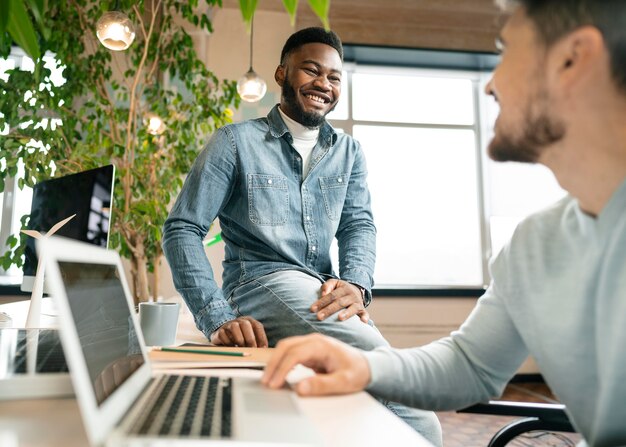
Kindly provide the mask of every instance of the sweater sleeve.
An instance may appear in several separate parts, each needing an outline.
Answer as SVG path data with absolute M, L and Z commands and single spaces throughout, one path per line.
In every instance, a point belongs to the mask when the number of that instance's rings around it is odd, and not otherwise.
M 445 410 L 456 409 L 500 395 L 508 381 L 515 373 L 528 354 L 527 350 L 506 309 L 502 299 L 498 295 L 493 284 L 479 300 L 476 307 L 458 331 L 454 332 L 448 337 L 419 348 L 405 349 L 381 348 L 364 353 L 371 369 L 371 380 L 368 390 L 383 398 L 416 407 L 431 410 Z

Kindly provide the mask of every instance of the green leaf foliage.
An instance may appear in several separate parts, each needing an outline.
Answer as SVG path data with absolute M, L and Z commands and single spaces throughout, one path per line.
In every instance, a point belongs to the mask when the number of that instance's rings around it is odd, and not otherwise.
M 330 26 L 328 18 L 330 6 L 330 0 L 308 0 L 309 5 L 311 9 L 318 17 L 321 21 L 323 25 L 326 30 L 330 30 Z
M 188 30 L 196 25 L 210 32 L 212 26 L 207 16 L 196 11 L 197 0 L 162 0 L 160 9 L 152 10 L 150 1 L 120 1 L 120 5 L 137 28 L 135 42 L 124 52 L 111 53 L 93 37 L 96 22 L 107 8 L 90 0 L 74 0 L 70 2 L 50 2 L 37 29 L 41 54 L 54 53 L 66 83 L 52 80 L 51 59 L 35 58 L 34 63 L 39 82 L 32 73 L 17 69 L 8 71 L 8 80 L 0 79 L 0 127 L 9 131 L 0 138 L 0 151 L 5 164 L 0 166 L 0 185 L 18 173 L 18 163 L 23 162 L 24 174 L 18 180 L 19 186 L 31 186 L 38 181 L 112 163 L 116 166 L 116 181 L 112 206 L 110 246 L 131 260 L 135 298 L 145 299 L 145 285 L 137 283 L 138 269 L 152 269 L 161 257 L 161 228 L 167 216 L 167 207 L 180 191 L 182 181 L 204 144 L 215 129 L 231 121 L 232 109 L 239 106 L 235 82 L 218 79 L 196 55 Z M 21 265 L 25 236 L 0 258 L 0 265 Z M 154 113 L 163 119 L 167 127 L 162 136 L 148 134 L 144 120 L 147 113 Z M 34 11 L 32 4 L 46 8 L 43 0 L 25 0 Z M 39 28 L 49 30 L 48 38 L 38 32 Z M 216 6 L 222 2 L 208 0 Z
M 286 11 L 287 11 L 290 17 L 290 20 L 291 26 L 295 26 L 295 22 L 298 3 L 298 0 L 282 0 Z
M 26 8 L 22 0 L 2 0 L 8 3 L 8 17 L 6 25 L 6 29 L 17 44 L 24 49 L 27 54 L 34 59 L 40 58 L 40 49 L 37 40 L 36 34 Z
M 242 14 L 243 19 L 247 26 L 248 32 L 250 32 L 250 28 L 251 24 L 257 5 L 257 0 L 239 0 L 240 10 Z

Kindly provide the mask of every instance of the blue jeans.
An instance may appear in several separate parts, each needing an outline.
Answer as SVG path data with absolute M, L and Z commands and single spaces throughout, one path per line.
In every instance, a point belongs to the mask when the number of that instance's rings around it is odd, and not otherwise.
M 345 321 L 339 321 L 336 314 L 323 321 L 319 321 L 314 313 L 310 312 L 310 305 L 320 297 L 321 281 L 303 272 L 291 270 L 285 270 L 266 275 L 237 287 L 229 297 L 230 304 L 240 316 L 251 316 L 260 321 L 264 326 L 270 346 L 275 346 L 279 340 L 291 336 L 308 334 L 318 332 L 338 339 L 350 345 L 365 350 L 371 350 L 377 347 L 389 345 L 370 319 L 368 324 L 363 323 L 356 315 Z M 393 402 L 383 402 L 392 412 L 401 418 L 419 433 L 436 446 L 442 446 L 441 427 L 435 413 L 407 407 Z

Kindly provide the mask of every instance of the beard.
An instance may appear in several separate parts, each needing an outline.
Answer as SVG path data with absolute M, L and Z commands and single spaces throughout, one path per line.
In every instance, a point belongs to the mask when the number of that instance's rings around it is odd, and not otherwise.
M 528 103 L 524 113 L 523 128 L 519 134 L 515 135 L 511 132 L 499 130 L 488 145 L 488 153 L 491 159 L 501 162 L 510 161 L 528 163 L 536 163 L 541 155 L 548 146 L 561 140 L 565 136 L 566 128 L 563 122 L 552 115 L 549 111 L 550 98 L 545 89 L 541 89 Z
M 281 91 L 285 102 L 289 107 L 290 111 L 295 115 L 291 118 L 306 127 L 311 128 L 319 128 L 325 121 L 325 116 L 334 110 L 337 104 L 333 105 L 325 114 L 314 112 L 309 112 L 305 111 L 297 100 L 295 90 L 289 81 L 287 77 L 285 77 Z

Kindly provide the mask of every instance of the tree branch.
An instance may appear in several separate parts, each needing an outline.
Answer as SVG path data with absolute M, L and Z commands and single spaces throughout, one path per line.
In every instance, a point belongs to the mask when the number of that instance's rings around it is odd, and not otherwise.
M 150 41 L 154 28 L 156 16 L 155 12 L 154 1 L 151 1 L 151 9 L 152 15 L 148 32 L 146 33 L 144 23 L 139 10 L 135 4 L 133 8 L 141 25 L 141 29 L 145 39 L 145 47 L 140 61 L 137 67 L 135 77 L 130 92 L 130 100 L 129 113 L 127 123 L 127 133 L 125 153 L 126 154 L 127 170 L 124 181 L 125 199 L 125 212 L 128 212 L 130 207 L 132 178 L 130 166 L 132 166 L 135 153 L 132 143 L 134 133 L 133 131 L 134 127 L 132 123 L 136 123 L 135 113 L 137 104 L 136 92 L 140 77 L 143 71 L 148 54 L 150 45 Z M 159 0 L 157 6 L 159 7 L 161 0 Z

